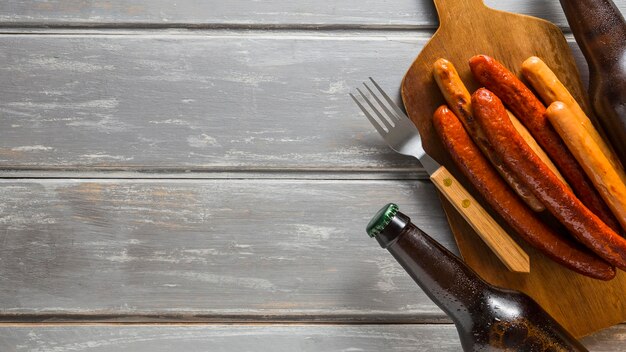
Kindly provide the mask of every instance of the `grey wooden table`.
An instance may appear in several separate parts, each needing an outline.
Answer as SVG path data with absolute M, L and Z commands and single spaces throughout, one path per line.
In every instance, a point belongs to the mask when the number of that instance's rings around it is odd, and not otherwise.
M 0 351 L 460 351 L 455 330 L 443 313 L 419 290 L 394 260 L 363 232 L 367 220 L 383 203 L 394 201 L 429 233 L 453 250 L 454 244 L 433 188 L 418 164 L 390 152 L 347 97 L 347 93 L 369 75 L 377 77 L 385 88 L 396 93 L 403 73 L 438 25 L 430 0 L 280 0 L 180 1 L 5 0 L 0 3 L 0 287 Z M 585 67 L 556 0 L 499 1 L 489 0 L 492 7 L 546 18 L 563 27 L 584 72 Z M 592 351 L 623 351 L 626 347 L 626 326 L 621 324 L 583 340 Z M 626 12 L 626 0 L 618 0 L 619 9 Z

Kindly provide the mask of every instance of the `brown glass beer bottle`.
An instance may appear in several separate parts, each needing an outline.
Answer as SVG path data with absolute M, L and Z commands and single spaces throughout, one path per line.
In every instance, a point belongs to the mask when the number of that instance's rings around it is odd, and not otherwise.
M 590 77 L 589 96 L 601 128 L 607 136 L 622 164 L 626 167 L 626 23 L 619 10 L 611 0 L 560 0 L 568 22 L 578 44 L 588 63 Z
M 453 254 L 410 222 L 410 218 L 400 212 L 395 204 L 388 204 L 377 213 L 367 226 L 368 235 L 377 239 L 381 246 L 389 251 L 429 297 L 453 319 L 464 351 L 588 351 L 552 318 L 534 301 L 523 293 L 499 288 L 488 284 Z

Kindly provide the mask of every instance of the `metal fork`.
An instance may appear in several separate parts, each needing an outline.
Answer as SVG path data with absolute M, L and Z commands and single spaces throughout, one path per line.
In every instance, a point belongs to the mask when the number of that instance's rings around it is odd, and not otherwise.
M 530 272 L 529 257 L 525 252 L 504 230 L 455 178 L 446 168 L 440 165 L 425 152 L 418 129 L 402 110 L 393 101 L 374 80 L 370 77 L 371 82 L 375 88 L 374 92 L 367 83 L 362 83 L 369 94 L 365 94 L 360 88 L 356 89 L 365 105 L 350 92 L 350 96 L 390 147 L 396 152 L 417 158 L 428 173 L 430 178 L 438 189 L 464 218 L 509 270 L 515 272 Z
M 362 83 L 379 107 L 378 109 L 369 98 L 359 88 L 355 88 L 365 102 L 378 118 L 378 121 L 352 93 L 349 94 L 375 128 L 388 144 L 391 149 L 401 154 L 417 158 L 430 176 L 441 166 L 425 152 L 422 146 L 421 137 L 416 127 L 403 111 L 393 101 L 371 77 L 368 77 L 386 103 L 385 105 L 366 83 Z

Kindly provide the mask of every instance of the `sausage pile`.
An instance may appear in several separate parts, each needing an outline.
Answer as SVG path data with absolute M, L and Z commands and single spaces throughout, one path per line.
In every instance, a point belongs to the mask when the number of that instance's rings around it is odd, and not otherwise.
M 553 260 L 578 273 L 601 280 L 610 280 L 616 275 L 615 267 L 626 271 L 626 240 L 622 236 L 626 223 L 626 175 L 622 166 L 610 147 L 602 139 L 580 107 L 550 69 L 539 58 L 533 57 L 524 62 L 522 73 L 542 98 L 548 109 L 521 80 L 495 59 L 484 55 L 476 55 L 468 62 L 475 79 L 484 87 L 470 95 L 452 64 L 443 58 L 433 64 L 433 73 L 447 103 L 437 109 L 433 117 L 434 127 L 456 164 L 489 204 L 523 239 Z M 557 230 L 545 222 L 543 212 L 548 212 L 563 225 L 567 232 Z

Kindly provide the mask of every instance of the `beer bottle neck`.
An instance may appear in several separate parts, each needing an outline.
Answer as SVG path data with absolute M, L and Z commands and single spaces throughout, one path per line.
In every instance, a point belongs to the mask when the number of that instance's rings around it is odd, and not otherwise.
M 396 259 L 430 298 L 449 315 L 458 321 L 465 321 L 470 318 L 471 308 L 481 301 L 483 294 L 491 287 L 482 280 L 457 257 L 440 244 L 411 223 L 409 217 L 398 212 L 389 225 L 377 237 L 382 246 L 387 248 Z

